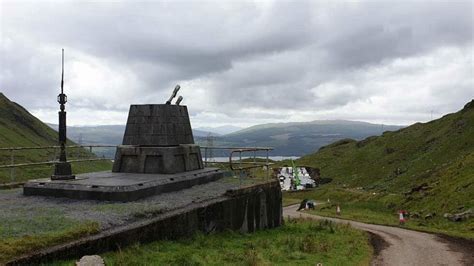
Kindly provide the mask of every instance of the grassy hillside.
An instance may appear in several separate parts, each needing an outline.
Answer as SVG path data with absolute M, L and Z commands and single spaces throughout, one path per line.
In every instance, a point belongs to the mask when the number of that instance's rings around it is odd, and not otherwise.
M 11 101 L 0 92 L 0 147 L 29 147 L 57 145 L 58 133 L 32 115 L 25 109 L 21 106 Z M 15 180 L 10 180 L 10 170 L 6 169 L 0 170 L 0 183 L 15 181 L 20 181 L 32 178 L 46 177 L 52 173 L 52 166 L 40 166 L 38 167 L 28 167 L 15 169 Z M 37 162 L 41 161 L 52 160 L 57 157 L 55 150 L 28 150 L 26 151 L 15 151 L 15 163 Z M 73 165 L 76 173 L 94 170 L 101 170 L 110 169 L 110 162 L 96 162 L 94 163 L 80 163 Z M 0 164 L 9 164 L 11 159 L 9 151 L 0 151 Z M 70 152 L 70 156 L 89 157 L 93 155 L 84 150 L 76 150 Z M 69 146 L 74 142 L 68 141 Z
M 0 94 L 0 147 L 10 147 L 17 146 L 21 147 L 32 146 L 42 146 L 56 144 L 57 142 L 57 133 L 28 112 L 28 111 L 16 103 L 12 102 L 1 93 Z
M 318 152 L 305 156 L 298 160 L 298 164 L 312 166 L 321 168 L 322 176 L 335 179 L 320 197 L 335 197 L 348 202 L 352 201 L 357 204 L 365 201 L 367 209 L 372 209 L 376 212 L 385 212 L 396 213 L 397 209 L 403 208 L 418 213 L 423 217 L 429 214 L 435 214 L 434 221 L 441 222 L 444 213 L 458 213 L 474 207 L 474 99 L 460 111 L 427 123 L 418 123 L 394 132 L 386 132 L 380 137 L 370 137 L 361 141 L 343 140 L 321 148 Z M 464 224 L 460 223 L 467 233 L 474 235 L 474 224 L 471 220 Z M 369 206 L 368 202 L 377 203 Z M 308 194 L 300 197 L 307 197 L 312 195 Z
M 382 134 L 383 130 L 397 130 L 401 126 L 384 126 L 380 125 L 354 121 L 334 120 L 328 120 L 326 121 L 300 122 L 268 124 L 260 125 L 251 127 L 223 136 L 215 138 L 214 145 L 233 146 L 267 146 L 276 148 L 271 155 L 294 156 L 299 156 L 314 152 L 319 148 L 332 142 L 346 138 L 362 139 L 372 135 L 378 135 Z

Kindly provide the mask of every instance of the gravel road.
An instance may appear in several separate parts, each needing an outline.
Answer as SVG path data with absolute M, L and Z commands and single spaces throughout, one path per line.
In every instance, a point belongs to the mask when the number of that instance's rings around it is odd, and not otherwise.
M 442 238 L 433 234 L 425 233 L 394 227 L 369 224 L 358 222 L 319 216 L 297 211 L 298 205 L 285 206 L 283 211 L 284 217 L 305 217 L 317 219 L 325 219 L 340 223 L 348 223 L 355 228 L 363 230 L 372 234 L 372 244 L 375 244 L 375 256 L 371 265 L 474 265 L 474 247 L 472 241 L 462 240 L 458 240 L 451 238 Z

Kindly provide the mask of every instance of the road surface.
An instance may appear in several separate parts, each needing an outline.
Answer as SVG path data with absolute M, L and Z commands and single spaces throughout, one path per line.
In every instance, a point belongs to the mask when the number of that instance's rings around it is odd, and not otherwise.
M 284 217 L 305 217 L 317 219 L 325 219 L 340 223 L 348 223 L 355 228 L 363 230 L 372 234 L 372 239 L 371 241 L 374 246 L 375 255 L 371 265 L 412 265 L 416 266 L 425 265 L 474 265 L 474 252 L 472 242 L 462 243 L 458 243 L 454 240 L 450 240 L 438 237 L 437 235 L 409 230 L 395 227 L 369 224 L 358 222 L 319 216 L 297 211 L 299 204 L 288 206 L 283 208 Z

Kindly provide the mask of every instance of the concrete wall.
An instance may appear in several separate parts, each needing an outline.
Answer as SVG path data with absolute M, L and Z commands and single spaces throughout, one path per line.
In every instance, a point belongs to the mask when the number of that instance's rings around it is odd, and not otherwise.
M 186 106 L 182 106 L 161 104 L 151 104 L 149 105 L 131 105 L 123 140 L 123 145 L 167 146 L 183 144 L 194 144 L 194 140 L 187 108 Z
M 125 145 L 121 145 L 117 147 L 114 164 L 112 170 L 114 172 L 137 173 L 150 173 L 171 174 L 200 169 L 204 168 L 202 160 L 200 148 L 198 145 L 190 144 L 181 144 L 177 146 L 161 147 L 149 147 Z
M 129 225 L 88 237 L 66 244 L 57 246 L 27 255 L 9 263 L 8 265 L 21 265 L 45 262 L 57 259 L 74 258 L 79 258 L 84 255 L 96 254 L 125 247 L 136 242 L 148 242 L 163 239 L 174 239 L 188 236 L 199 230 L 206 233 L 218 232 L 226 229 L 237 230 L 243 232 L 253 232 L 260 229 L 279 227 L 282 223 L 282 197 L 279 182 L 275 180 L 264 184 L 228 191 L 221 198 L 198 204 L 191 204 L 185 208 L 164 213 L 154 218 L 137 222 Z

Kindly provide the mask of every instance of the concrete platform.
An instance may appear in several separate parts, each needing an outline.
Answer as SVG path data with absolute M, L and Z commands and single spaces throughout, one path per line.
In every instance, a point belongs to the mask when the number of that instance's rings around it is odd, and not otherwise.
M 59 180 L 43 179 L 31 180 L 24 185 L 23 190 L 24 195 L 31 196 L 42 196 L 63 197 L 77 199 L 114 201 L 128 202 L 154 195 L 181 190 L 196 185 L 203 184 L 217 180 L 224 176 L 224 172 L 217 168 L 207 168 L 198 170 L 175 174 L 150 174 L 130 173 L 100 172 L 77 175 L 75 180 Z
M 282 211 L 282 194 L 278 179 L 265 182 L 247 179 L 247 186 L 240 186 L 238 180 L 232 177 L 225 177 L 219 180 L 176 192 L 159 194 L 151 197 L 128 203 L 116 202 L 92 201 L 45 197 L 23 196 L 19 190 L 0 193 L 0 224 L 8 224 L 12 221 L 17 221 L 19 217 L 26 217 L 19 222 L 38 225 L 48 222 L 44 215 L 54 215 L 55 219 L 73 218 L 76 223 L 95 221 L 100 224 L 101 231 L 93 235 L 85 235 L 68 242 L 49 247 L 41 246 L 24 255 L 6 263 L 6 265 L 36 265 L 53 263 L 58 260 L 71 259 L 79 260 L 83 255 L 98 254 L 118 249 L 134 244 L 166 239 L 168 240 L 188 237 L 199 230 L 205 234 L 230 230 L 248 233 L 280 226 L 283 222 Z M 32 230 L 26 235 L 39 236 L 43 233 L 32 226 L 19 226 L 25 230 Z M 21 238 L 25 233 L 19 231 L 16 236 Z M 49 225 L 37 227 L 51 229 Z M 52 214 L 44 213 L 51 210 Z

